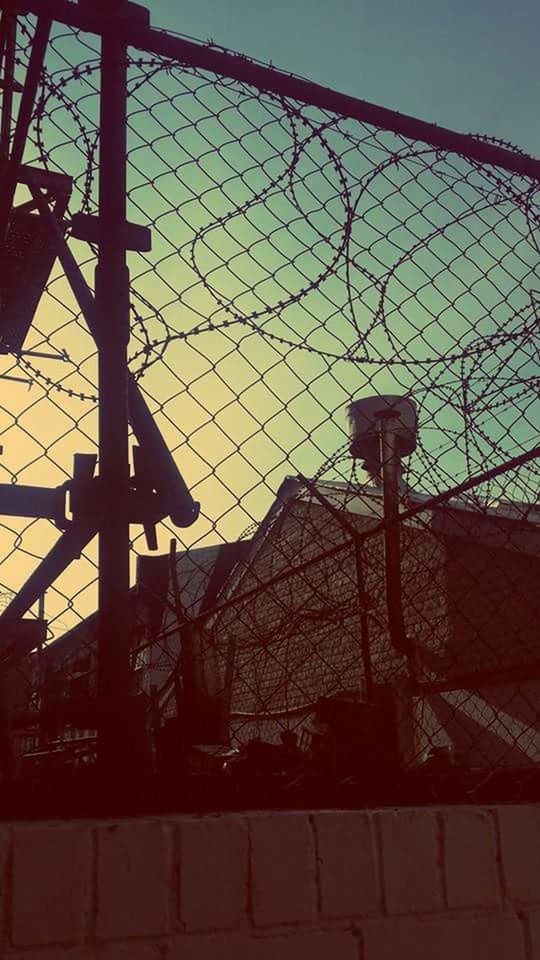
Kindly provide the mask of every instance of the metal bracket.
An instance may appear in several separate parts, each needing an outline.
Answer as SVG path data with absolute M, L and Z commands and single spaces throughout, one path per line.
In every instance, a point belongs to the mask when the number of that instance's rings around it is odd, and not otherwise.
M 55 488 L 51 488 L 13 484 L 0 484 L 0 515 L 51 519 L 61 530 L 66 526 L 65 505 L 66 487 L 62 486 Z
M 16 93 L 21 93 L 24 89 L 22 85 L 18 82 L 14 80 L 8 81 L 3 80 L 5 79 L 0 79 L 0 90 L 9 90 Z
M 123 227 L 119 227 L 120 238 L 125 248 L 132 251 L 147 252 L 151 250 L 151 230 L 144 226 L 126 221 Z M 71 218 L 71 234 L 73 238 L 91 243 L 99 244 L 100 239 L 100 222 L 99 217 L 87 214 L 77 213 Z
M 66 530 L 73 526 L 98 526 L 102 507 L 102 486 L 100 477 L 93 477 L 98 457 L 94 454 L 74 454 L 73 478 L 61 486 L 54 488 L 8 484 L 0 484 L 0 515 L 29 517 L 52 520 L 60 530 Z M 153 491 L 150 473 L 147 464 L 142 465 L 140 452 L 135 457 L 135 474 L 132 478 L 127 500 L 129 522 L 143 525 L 147 539 L 149 549 L 158 549 L 154 526 L 167 516 L 169 507 L 165 497 Z M 69 493 L 69 508 L 73 519 L 66 516 L 66 493 Z
M 93 476 L 97 461 L 96 454 L 75 454 L 74 463 L 73 480 L 68 482 L 70 510 L 76 525 L 95 525 L 99 527 L 99 519 L 102 512 L 103 499 L 101 478 Z M 149 549 L 158 549 L 154 526 L 168 515 L 168 506 L 164 497 L 154 492 L 148 471 L 142 470 L 140 453 L 135 456 L 135 473 L 131 480 L 131 486 L 127 496 L 127 507 L 129 523 L 140 524 L 144 527 Z

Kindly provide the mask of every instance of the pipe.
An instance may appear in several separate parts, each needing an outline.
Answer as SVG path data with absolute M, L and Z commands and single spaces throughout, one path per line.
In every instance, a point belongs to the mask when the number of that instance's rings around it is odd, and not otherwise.
M 412 655 L 414 649 L 406 635 L 402 607 L 400 538 L 401 530 L 399 512 L 400 499 L 399 492 L 400 460 L 397 443 L 397 435 L 394 428 L 396 418 L 385 412 L 380 421 L 381 458 L 383 475 L 384 535 L 385 571 L 386 592 L 389 627 L 391 642 L 395 649 L 408 656 Z

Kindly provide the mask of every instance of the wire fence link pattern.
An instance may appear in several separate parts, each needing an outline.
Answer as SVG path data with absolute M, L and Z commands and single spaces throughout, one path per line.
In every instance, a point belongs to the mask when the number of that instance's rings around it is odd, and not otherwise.
M 247 770 L 313 770 L 340 783 L 359 777 L 433 775 L 440 786 L 459 774 L 469 800 L 492 778 L 515 771 L 518 795 L 531 787 L 538 763 L 540 695 L 538 616 L 539 529 L 537 431 L 539 409 L 538 320 L 540 277 L 538 181 L 166 57 L 130 48 L 128 80 L 128 220 L 151 229 L 151 249 L 130 252 L 130 369 L 202 512 L 196 522 L 181 531 L 166 521 L 157 526 L 157 554 L 150 552 L 141 527 L 132 527 L 133 684 L 145 694 L 157 765 L 181 746 L 205 745 L 194 764 L 221 757 Z M 73 478 L 73 455 L 97 450 L 97 352 L 76 298 L 57 258 L 23 347 L 0 354 L 1 482 L 61 487 Z M 47 641 L 38 651 L 5 666 L 13 730 L 22 767 L 31 755 L 92 760 L 96 663 L 97 549 L 92 541 L 49 589 L 40 613 L 48 622 Z M 73 181 L 62 227 L 81 274 L 92 289 L 97 247 L 73 236 L 73 216 L 98 211 L 100 74 L 97 37 L 56 23 L 49 46 L 23 162 Z M 347 409 L 351 402 L 373 394 L 412 399 L 418 415 L 417 443 L 400 476 L 401 604 L 409 652 L 392 645 L 385 578 L 383 482 L 349 452 Z M 0 529 L 0 589 L 14 596 L 59 535 L 53 520 L 2 517 Z M 20 16 L 15 75 L 23 81 L 32 45 L 34 20 Z M 13 282 L 18 292 L 29 282 L 22 271 Z M 16 205 L 30 199 L 19 185 Z

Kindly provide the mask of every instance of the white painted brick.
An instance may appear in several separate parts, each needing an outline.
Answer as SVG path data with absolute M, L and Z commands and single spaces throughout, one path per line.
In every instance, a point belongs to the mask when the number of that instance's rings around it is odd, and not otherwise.
M 258 925 L 297 924 L 311 924 L 316 914 L 316 867 L 312 829 L 307 815 L 292 813 L 279 813 L 250 818 L 252 887 L 251 891 L 254 922 Z
M 497 813 L 500 832 L 502 867 L 506 891 L 511 902 L 515 904 L 540 902 L 540 809 L 536 807 L 522 806 L 499 807 Z
M 107 944 L 104 949 L 95 954 L 91 955 L 93 960 L 113 960 L 162 960 L 163 952 L 157 944 L 132 942 L 128 944 L 120 943 Z M 61 960 L 69 960 L 69 957 L 65 957 Z M 36 960 L 41 960 L 41 958 L 36 958 Z
M 13 834 L 12 938 L 15 945 L 43 945 L 59 942 L 80 942 L 85 934 L 89 906 L 91 871 L 91 837 L 89 829 L 82 826 L 39 825 L 15 828 Z
M 239 818 L 225 816 L 186 820 L 179 825 L 180 873 L 180 915 L 186 930 L 201 930 L 240 929 L 247 924 L 248 882 L 248 836 L 247 823 Z
M 176 938 L 170 945 L 166 956 L 168 960 L 358 960 L 358 939 L 351 933 L 334 932 L 302 933 L 292 932 L 288 935 L 259 937 L 223 935 L 219 937 L 204 937 Z
M 482 916 L 461 913 L 435 919 L 395 918 L 367 922 L 362 928 L 364 951 L 362 960 L 390 960 L 395 957 L 401 960 L 522 960 L 526 958 L 523 933 L 519 919 L 515 916 L 504 916 L 500 915 Z
M 11 831 L 6 827 L 0 827 L 0 918 L 3 918 L 5 911 L 5 899 L 8 888 L 8 883 L 6 874 L 6 870 L 11 844 Z M 4 931 L 5 924 L 0 921 L 0 957 L 4 943 L 5 929 Z
M 444 853 L 443 860 L 446 880 L 447 900 L 450 908 L 479 907 L 488 907 L 497 905 L 500 901 L 497 861 L 496 836 L 491 817 L 487 812 L 472 810 L 461 810 L 455 808 L 445 812 L 443 816 L 444 834 Z
M 126 821 L 98 828 L 98 881 L 96 935 L 102 939 L 158 935 L 166 932 L 169 928 L 169 902 L 173 878 L 172 863 L 172 839 L 169 827 L 154 821 Z
M 30 952 L 25 950 L 21 951 L 17 950 L 6 955 L 11 960 L 93 960 L 97 956 L 96 949 L 92 947 L 88 948 L 72 948 L 61 946 L 55 948 L 44 948 L 46 949 L 32 948 Z
M 210 937 L 201 935 L 195 937 L 189 936 L 177 937 L 168 942 L 166 960 L 266 960 L 263 941 L 258 940 L 248 934 L 239 936 L 225 933 L 218 936 L 214 935 Z
M 540 910 L 534 909 L 526 914 L 524 918 L 527 926 L 530 949 L 528 956 L 528 960 L 540 960 Z
M 437 836 L 437 825 L 434 815 L 428 810 L 399 809 L 385 811 L 377 814 L 381 835 L 383 883 L 386 907 L 390 914 L 439 911 L 443 908 Z
M 363 813 L 347 811 L 325 812 L 315 815 L 314 822 L 317 840 L 317 852 L 322 916 L 326 918 L 355 917 L 376 912 L 380 906 L 376 860 L 376 853 L 374 831 L 371 817 Z
M 46 949 L 32 948 L 31 952 L 17 950 L 6 955 L 11 960 L 93 960 L 96 955 L 96 951 L 93 947 L 89 949 L 79 948 L 72 949 L 67 947 L 60 946 L 56 948 L 44 948 Z
M 158 945 L 147 943 L 132 941 L 128 943 L 112 943 L 107 945 L 97 944 L 88 945 L 84 947 L 74 948 L 59 947 L 45 950 L 33 948 L 31 952 L 16 952 L 8 954 L 10 960 L 162 960 L 163 954 Z
M 273 938 L 268 941 L 263 960 L 306 960 L 359 960 L 359 939 L 350 932 L 339 932 L 335 931 L 292 935 L 285 937 Z

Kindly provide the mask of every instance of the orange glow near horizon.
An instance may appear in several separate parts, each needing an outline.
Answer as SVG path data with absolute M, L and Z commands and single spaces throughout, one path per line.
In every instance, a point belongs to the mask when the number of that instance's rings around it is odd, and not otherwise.
M 531 385 L 538 373 L 532 331 L 540 273 L 539 257 L 519 189 L 510 177 L 497 186 L 483 170 L 456 156 L 445 157 L 386 133 L 284 104 L 266 95 L 175 67 L 144 64 L 131 68 L 128 218 L 152 228 L 152 252 L 129 255 L 132 284 L 132 370 L 195 499 L 202 501 L 201 518 L 181 532 L 161 524 L 158 549 L 164 553 L 173 534 L 181 549 L 235 540 L 265 516 L 285 475 L 315 474 L 328 463 L 325 476 L 349 477 L 352 461 L 335 455 L 346 444 L 346 408 L 353 399 L 375 393 L 409 394 L 419 406 L 422 444 L 409 463 L 411 484 L 426 492 L 438 491 L 533 444 L 538 397 Z M 97 354 L 65 276 L 56 262 L 25 348 L 57 354 L 60 359 L 0 356 L 0 482 L 57 486 L 71 477 L 73 454 L 97 450 Z M 73 213 L 83 201 L 92 211 L 96 204 L 95 135 L 97 80 L 95 72 L 78 78 L 65 64 L 89 60 L 82 40 L 71 37 L 53 48 L 67 83 L 49 91 L 41 129 L 49 165 L 74 176 Z M 0 590 L 16 592 L 59 534 L 49 522 L 4 519 L 0 527 Z M 47 593 L 47 612 L 56 636 L 96 608 L 96 542 Z M 96 259 L 87 244 L 69 241 L 90 286 Z M 140 531 L 133 528 L 135 551 L 146 552 Z M 513 476 L 503 495 L 519 493 L 519 482 Z M 31 162 L 43 161 L 35 142 L 28 150 Z M 26 377 L 31 385 L 2 379 L 2 375 Z

